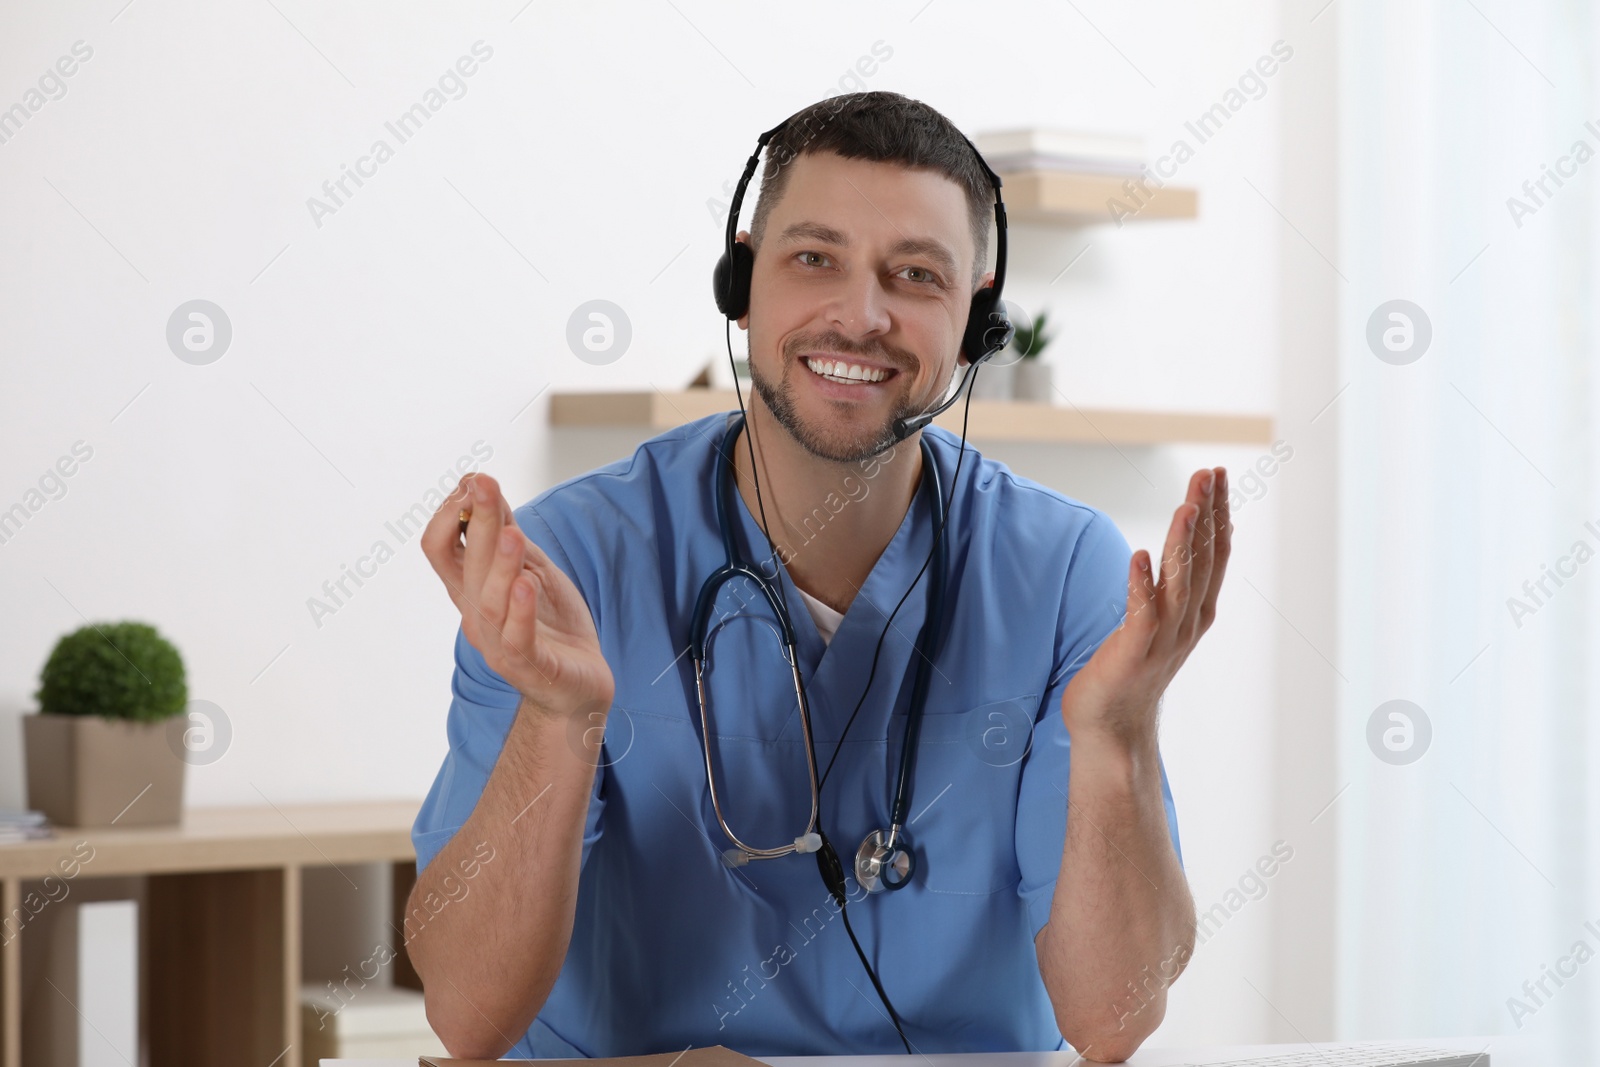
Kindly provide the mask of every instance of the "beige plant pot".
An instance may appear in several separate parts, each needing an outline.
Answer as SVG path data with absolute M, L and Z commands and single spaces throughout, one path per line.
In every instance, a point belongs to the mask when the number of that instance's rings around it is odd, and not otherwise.
M 1048 404 L 1054 403 L 1053 372 L 1053 364 L 1043 363 L 1039 358 L 1027 358 L 1016 363 L 1013 385 L 1014 400 Z
M 28 803 L 58 825 L 81 827 L 174 825 L 181 818 L 185 763 L 168 742 L 173 720 L 144 723 L 90 716 L 42 714 L 24 715 Z
M 997 364 L 992 359 L 1012 359 L 1011 353 L 1003 350 L 989 361 L 979 365 L 971 389 L 972 399 L 1010 401 L 1013 397 L 1013 385 L 1016 368 L 1016 362 Z

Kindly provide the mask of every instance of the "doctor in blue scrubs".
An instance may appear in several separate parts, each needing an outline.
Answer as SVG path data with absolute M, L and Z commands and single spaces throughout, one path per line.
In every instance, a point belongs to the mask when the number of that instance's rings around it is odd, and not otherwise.
M 1092 1060 L 1123 1060 L 1154 1030 L 1193 946 L 1195 911 L 1181 866 L 1175 812 L 1156 742 L 1159 697 L 1212 620 L 1231 542 L 1224 469 L 1195 472 L 1157 562 L 1130 547 L 1105 513 L 1017 475 L 936 425 L 896 441 L 896 421 L 934 408 L 966 365 L 961 340 L 974 293 L 982 288 L 994 194 L 969 145 L 937 110 L 890 92 L 833 97 L 795 116 L 770 142 L 751 230 L 737 235 L 754 253 L 745 329 L 752 375 L 748 407 L 691 421 L 643 443 L 631 456 L 551 488 L 514 510 L 488 475 L 468 476 L 428 525 L 423 547 L 460 614 L 445 760 L 413 827 L 419 874 L 405 928 L 433 1027 L 455 1056 L 583 1057 L 668 1052 L 717 1043 L 753 1055 L 1075 1049 Z M 894 827 L 898 854 L 865 884 L 856 857 L 872 833 Z M 746 567 L 700 601 L 703 585 L 731 554 Z M 913 770 L 899 789 L 911 715 L 917 714 Z

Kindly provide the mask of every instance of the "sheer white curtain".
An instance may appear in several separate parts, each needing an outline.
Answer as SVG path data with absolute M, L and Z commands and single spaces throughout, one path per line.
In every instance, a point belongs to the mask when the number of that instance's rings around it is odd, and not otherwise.
M 1538 1034 L 1569 1054 L 1600 1050 L 1600 400 L 1595 306 L 1600 293 L 1600 92 L 1600 14 L 1585 0 L 1336 0 L 1341 52 L 1341 246 L 1331 257 L 1342 275 L 1340 434 L 1340 732 L 1340 795 L 1338 1022 L 1342 1037 Z M 1383 702 L 1413 701 L 1432 729 L 1422 758 L 1399 763 L 1408 753 L 1369 743 L 1369 720 Z M 1373 311 L 1393 299 L 1414 302 L 1431 326 L 1431 344 L 1413 362 L 1425 320 L 1412 312 L 1381 322 L 1402 349 L 1409 319 L 1414 348 L 1376 355 L 1367 333 Z M 1403 749 L 1406 721 L 1383 717 L 1389 745 Z

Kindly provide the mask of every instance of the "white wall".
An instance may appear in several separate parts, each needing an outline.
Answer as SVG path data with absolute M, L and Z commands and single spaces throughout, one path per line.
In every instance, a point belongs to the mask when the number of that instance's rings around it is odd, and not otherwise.
M 8 106 L 80 39 L 94 54 L 0 151 L 0 507 L 10 507 L 79 439 L 94 455 L 0 550 L 0 806 L 23 802 L 17 727 L 52 641 L 86 618 L 152 621 L 184 652 L 192 696 L 219 704 L 234 730 L 226 758 L 189 773 L 193 805 L 421 795 L 442 758 L 455 614 L 420 552 L 385 529 L 479 441 L 494 451 L 486 465 L 519 500 L 628 446 L 614 435 L 553 439 L 543 424 L 550 389 L 684 384 L 723 343 L 707 281 L 721 232 L 706 203 L 736 177 L 758 131 L 830 92 L 877 41 L 893 51 L 865 84 L 928 100 L 968 132 L 1033 123 L 1139 133 L 1158 156 L 1282 38 L 1296 53 L 1177 176 L 1202 190 L 1198 222 L 1015 229 L 1011 298 L 1059 315 L 1058 380 L 1077 404 L 1276 413 L 1293 448 L 1309 412 L 1283 410 L 1279 380 L 1284 242 L 1281 107 L 1320 80 L 1331 43 L 1307 5 L 1268 2 L 1015 4 L 898 3 L 879 10 L 815 3 L 799 14 L 727 4 L 479 4 L 459 9 L 302 3 L 199 5 L 109 2 L 0 10 L 0 107 Z M 1238 515 L 1238 547 L 1220 619 L 1167 697 L 1164 740 L 1193 891 L 1211 906 L 1280 835 L 1278 652 L 1298 640 L 1277 611 L 1279 495 L 1273 483 Z M 1156 548 L 1190 470 L 1217 462 L 1240 472 L 1266 448 L 994 449 L 1020 471 L 1109 509 L 1133 544 Z M 1271 930 L 1306 918 L 1251 902 L 1208 943 L 1176 990 L 1161 1041 L 1264 1039 L 1273 1023 L 1274 977 Z M 319 227 L 306 205 L 401 114 L 481 39 L 494 53 L 429 122 Z M 603 368 L 573 359 L 562 341 L 568 313 L 596 296 L 622 304 L 634 325 L 631 350 Z M 233 323 L 232 346 L 217 363 L 191 367 L 169 352 L 163 331 L 175 307 L 197 297 L 218 303 Z M 314 622 L 306 601 L 380 539 L 399 551 L 335 614 Z M 1332 195 L 1303 173 L 1302 202 Z

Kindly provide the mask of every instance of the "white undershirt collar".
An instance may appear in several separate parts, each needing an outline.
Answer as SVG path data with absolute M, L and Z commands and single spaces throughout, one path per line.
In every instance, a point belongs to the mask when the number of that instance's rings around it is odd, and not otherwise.
M 812 596 L 797 585 L 795 587 L 802 597 L 815 623 L 825 645 L 829 644 L 844 615 L 833 609 L 823 602 Z

